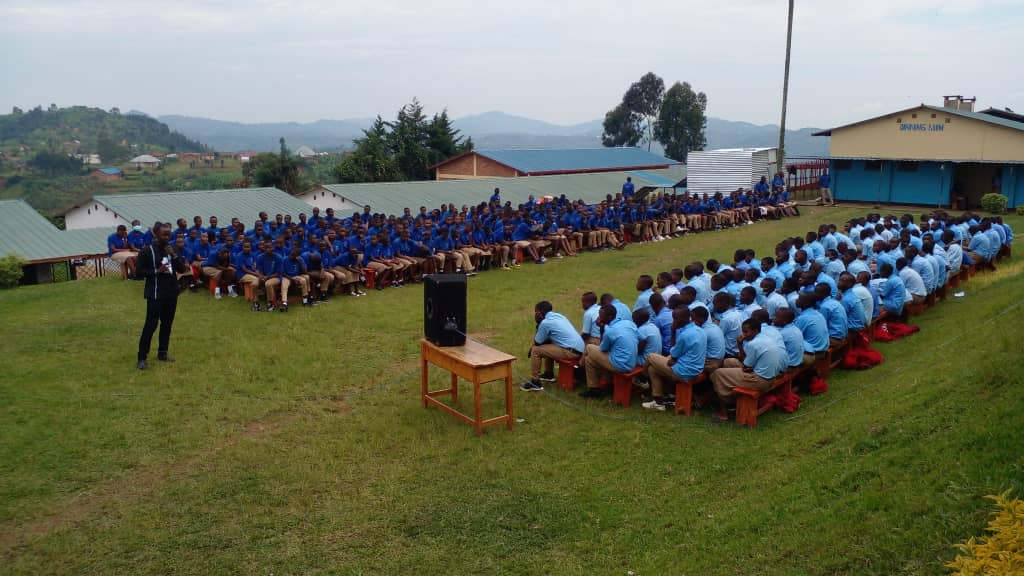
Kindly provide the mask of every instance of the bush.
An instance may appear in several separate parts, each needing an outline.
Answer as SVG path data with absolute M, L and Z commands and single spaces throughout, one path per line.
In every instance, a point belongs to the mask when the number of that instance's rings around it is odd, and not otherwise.
M 1005 213 L 1008 202 L 1008 198 L 1002 194 L 994 193 L 988 193 L 981 197 L 981 207 L 988 212 L 995 214 L 1000 214 Z
M 980 538 L 971 537 L 966 543 L 955 545 L 960 552 L 955 559 L 945 564 L 957 576 L 992 574 L 1011 574 L 1024 563 L 1024 530 L 1019 519 L 1024 512 L 1024 502 L 1018 499 L 1011 499 L 1008 492 L 1001 495 L 986 497 L 996 502 L 997 511 L 992 514 L 986 530 L 989 534 Z
M 26 263 L 22 258 L 14 254 L 9 254 L 0 259 L 0 288 L 12 288 L 17 286 L 23 275 L 23 267 Z
M 1016 206 L 1016 214 L 1020 216 L 1024 216 L 1024 204 Z

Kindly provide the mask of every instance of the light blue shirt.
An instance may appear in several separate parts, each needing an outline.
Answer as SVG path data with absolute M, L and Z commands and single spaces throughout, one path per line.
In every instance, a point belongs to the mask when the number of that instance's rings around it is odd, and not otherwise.
M 905 285 L 898 274 L 894 273 L 882 282 L 879 290 L 879 294 L 882 305 L 890 314 L 901 315 L 907 293 Z
M 925 286 L 926 292 L 931 294 L 935 289 L 937 280 L 933 266 L 929 263 L 927 259 L 919 255 L 915 256 L 910 265 L 918 274 L 921 278 Z
M 639 294 L 633 307 L 632 311 L 643 309 L 647 311 L 650 317 L 654 317 L 654 313 L 649 301 L 653 293 L 653 289 L 648 289 L 643 291 Z
M 780 366 L 784 366 L 787 362 L 781 357 L 785 355 L 768 335 L 762 332 L 744 344 L 745 355 L 744 365 L 753 369 L 753 372 L 762 378 L 770 380 L 776 377 L 780 371 Z
M 731 309 L 720 315 L 716 314 L 718 320 L 718 324 L 722 331 L 725 341 L 725 346 L 726 354 L 730 356 L 738 356 L 737 338 L 742 334 L 742 315 L 736 309 Z
M 712 292 L 710 286 L 710 275 L 705 272 L 699 276 L 692 278 L 687 285 L 693 286 L 697 294 L 696 299 L 706 304 L 711 304 Z
M 571 349 L 582 354 L 584 347 L 584 343 L 582 338 L 568 319 L 559 313 L 550 310 L 538 326 L 534 340 L 537 345 L 549 342 L 566 349 Z
M 707 335 L 702 329 L 691 322 L 676 332 L 676 344 L 671 348 L 670 355 L 677 360 L 672 367 L 673 372 L 679 377 L 685 380 L 692 379 L 703 371 L 707 353 Z
M 630 372 L 637 364 L 637 359 L 639 336 L 637 328 L 632 321 L 615 318 L 606 327 L 600 345 L 600 349 L 609 354 L 610 362 L 617 371 L 624 372 Z
M 819 312 L 812 308 L 807 308 L 800 312 L 793 323 L 800 329 L 804 342 L 804 351 L 810 353 L 815 353 L 825 351 L 829 346 L 829 333 L 827 324 L 824 316 Z
M 803 336 L 799 328 L 792 322 L 780 329 L 785 346 L 787 358 L 787 363 L 788 367 L 794 367 L 799 366 L 803 363 L 804 343 Z
M 773 292 L 764 298 L 764 307 L 768 313 L 770 319 L 774 320 L 777 310 L 781 308 L 788 308 L 789 305 L 785 297 L 778 293 L 779 292 Z
M 841 303 L 846 315 L 847 322 L 849 330 L 859 331 L 864 329 L 866 325 L 865 316 L 865 311 L 860 299 L 851 287 L 842 295 Z
M 662 349 L 661 354 L 668 354 L 672 344 L 672 310 L 664 306 L 661 311 L 654 317 L 653 321 L 658 328 L 661 334 Z
M 846 268 L 847 272 L 855 276 L 863 271 L 870 272 L 869 265 L 865 261 L 858 259 L 854 259 Z
M 651 321 L 647 322 L 637 328 L 639 337 L 643 344 L 641 349 L 638 355 L 637 364 L 640 365 L 647 361 L 647 357 L 651 354 L 661 354 L 662 350 L 662 342 L 660 328 Z
M 777 368 L 778 374 L 788 369 L 788 356 L 784 340 L 779 329 L 770 324 L 762 324 L 761 333 L 769 338 L 777 348 L 779 353 L 778 358 L 780 363 Z M 746 345 L 743 349 L 746 350 Z
M 707 337 L 707 358 L 722 361 L 725 355 L 725 341 L 723 333 L 720 327 L 712 321 L 707 320 L 702 327 Z
M 600 308 L 600 305 L 596 303 L 584 311 L 582 322 L 582 331 L 583 335 L 590 336 L 597 338 L 601 337 L 600 327 L 596 323 Z
M 848 336 L 848 322 L 845 310 L 842 304 L 832 297 L 828 297 L 819 302 L 818 309 L 825 318 L 827 323 L 829 336 L 833 338 L 844 339 Z
M 611 303 L 616 309 L 616 318 L 622 320 L 632 321 L 632 310 L 625 304 L 616 298 Z

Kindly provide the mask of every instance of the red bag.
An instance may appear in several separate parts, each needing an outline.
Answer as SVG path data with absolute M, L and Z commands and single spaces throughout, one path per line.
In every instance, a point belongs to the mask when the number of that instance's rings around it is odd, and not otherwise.
M 810 382 L 809 387 L 809 391 L 811 395 L 817 395 L 826 392 L 828 389 L 828 385 L 826 381 L 818 376 L 814 376 Z
M 916 326 L 899 323 L 888 323 L 888 331 L 897 339 L 905 337 L 917 332 L 921 329 L 917 326 Z
M 874 340 L 881 342 L 890 342 L 895 340 L 894 335 L 890 334 L 887 328 L 887 324 L 883 323 L 878 325 L 874 328 Z
M 869 348 L 855 348 L 849 350 L 843 360 L 842 365 L 843 369 L 858 370 L 868 369 L 884 362 L 884 357 L 876 350 Z
M 779 410 L 786 413 L 791 413 L 795 411 L 799 408 L 801 401 L 801 397 L 791 391 L 787 394 L 779 394 L 775 406 Z

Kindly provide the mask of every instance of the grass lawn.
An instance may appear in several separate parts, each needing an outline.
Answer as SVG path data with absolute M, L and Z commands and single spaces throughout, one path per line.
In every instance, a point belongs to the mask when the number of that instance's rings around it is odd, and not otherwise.
M 981 533 L 991 504 L 982 496 L 1024 487 L 1024 363 L 1020 345 L 1024 263 L 1019 256 L 967 282 L 965 293 L 913 319 L 923 332 L 901 341 L 878 345 L 887 361 L 870 372 L 833 372 L 828 394 L 807 398 L 795 414 L 766 413 L 754 431 L 709 423 L 711 419 L 613 408 L 608 401 L 587 401 L 551 388 L 541 394 L 515 393 L 516 430 L 492 427 L 482 437 L 440 410 L 424 410 L 418 398 L 418 340 L 422 333 L 422 289 L 409 287 L 282 314 L 253 314 L 238 300 L 215 301 L 206 294 L 182 295 L 171 346 L 177 362 L 135 371 L 133 358 L 144 309 L 140 284 L 110 279 L 21 288 L 0 293 L 0 518 L 0 564 L 5 574 L 627 574 L 942 574 L 956 542 Z M 525 376 L 534 302 L 546 298 L 578 324 L 582 291 L 612 292 L 632 304 L 634 278 L 709 257 L 728 258 L 737 247 L 753 247 L 763 256 L 780 238 L 866 212 L 869 208 L 804 209 L 804 217 L 558 261 L 510 272 L 487 272 L 470 280 L 468 330 L 476 337 L 520 357 L 516 372 Z M 488 387 L 484 412 L 497 413 L 501 396 L 497 383 Z M 1010 225 L 1024 233 L 1024 218 L 1013 216 Z

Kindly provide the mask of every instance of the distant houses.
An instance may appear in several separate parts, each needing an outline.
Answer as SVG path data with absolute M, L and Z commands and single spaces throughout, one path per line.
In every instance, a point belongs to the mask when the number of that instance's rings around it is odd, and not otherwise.
M 128 162 L 137 168 L 155 168 L 159 166 L 160 160 L 152 155 L 144 154 L 134 157 Z
M 119 180 L 124 178 L 124 174 L 122 170 L 118 168 L 100 168 L 91 173 L 92 177 L 102 182 L 107 182 Z

